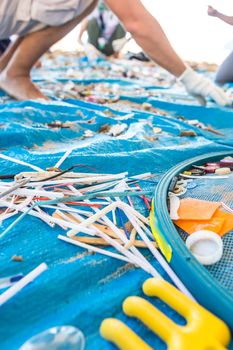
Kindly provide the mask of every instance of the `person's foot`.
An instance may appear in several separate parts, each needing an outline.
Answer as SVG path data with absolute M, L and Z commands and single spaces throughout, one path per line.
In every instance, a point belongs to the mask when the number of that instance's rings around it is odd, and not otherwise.
M 32 82 L 30 78 L 27 76 L 16 76 L 10 75 L 3 71 L 0 75 L 0 89 L 4 90 L 4 91 L 12 97 L 18 100 L 29 100 L 29 99 L 33 100 L 38 99 L 49 100 Z

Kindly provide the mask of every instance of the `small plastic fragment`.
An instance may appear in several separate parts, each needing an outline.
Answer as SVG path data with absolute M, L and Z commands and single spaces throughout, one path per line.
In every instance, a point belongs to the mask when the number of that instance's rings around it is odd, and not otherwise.
M 13 255 L 11 258 L 12 261 L 18 262 L 22 262 L 23 260 L 23 256 L 21 256 Z
M 178 210 L 180 206 L 180 200 L 176 195 L 172 195 L 172 193 L 169 197 L 170 201 L 170 216 L 172 220 L 177 220 L 179 219 Z
M 181 131 L 179 136 L 182 137 L 196 137 L 197 135 L 195 131 L 193 130 L 183 130 Z
M 223 175 L 230 174 L 231 173 L 231 169 L 226 167 L 222 167 L 224 168 L 220 168 L 215 170 L 215 174 L 219 175 Z
M 233 169 L 233 157 L 229 157 L 231 156 L 227 157 L 226 157 L 220 161 L 220 167 L 229 167 L 232 171 Z

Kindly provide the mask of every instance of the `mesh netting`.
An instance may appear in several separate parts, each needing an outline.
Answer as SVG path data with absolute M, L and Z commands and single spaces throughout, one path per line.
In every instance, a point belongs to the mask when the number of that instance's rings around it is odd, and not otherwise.
M 189 189 L 183 197 L 184 198 L 190 197 L 204 200 L 213 201 L 218 201 L 223 202 L 232 208 L 233 206 L 233 174 L 231 174 L 228 179 L 215 179 L 211 180 L 203 178 L 196 180 L 197 187 L 193 189 Z M 224 249 L 223 256 L 219 262 L 213 265 L 206 267 L 211 275 L 218 280 L 218 282 L 230 292 L 233 293 L 233 233 L 232 231 L 223 236 L 223 243 Z M 183 230 L 179 229 L 178 230 L 181 236 L 186 241 L 187 235 Z

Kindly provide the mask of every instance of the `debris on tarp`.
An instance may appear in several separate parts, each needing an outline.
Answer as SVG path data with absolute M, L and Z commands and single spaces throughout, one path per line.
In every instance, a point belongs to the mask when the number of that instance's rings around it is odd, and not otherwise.
M 199 107 L 196 101 L 190 97 L 171 75 L 152 63 L 142 63 L 122 60 L 100 60 L 91 66 L 85 57 L 72 53 L 66 54 L 50 53 L 43 60 L 42 68 L 33 71 L 33 80 L 51 100 L 50 102 L 33 101 L 17 102 L 1 93 L 0 120 L 1 127 L 0 148 L 5 158 L 0 159 L 1 168 L 0 191 L 5 197 L 0 198 L 1 233 L 1 276 L 15 276 L 19 273 L 25 275 L 41 262 L 46 261 L 50 267 L 49 272 L 42 275 L 38 281 L 29 284 L 22 293 L 2 309 L 2 319 L 0 347 L 8 349 L 15 347 L 19 348 L 27 338 L 42 331 L 41 327 L 51 320 L 56 312 L 56 320 L 60 325 L 77 319 L 81 329 L 86 329 L 88 350 L 95 348 L 109 349 L 96 332 L 100 318 L 109 314 L 109 304 L 116 314 L 120 314 L 119 300 L 137 288 L 148 273 L 152 275 L 157 273 L 168 278 L 154 257 L 158 249 L 147 222 L 155 187 L 163 173 L 185 159 L 204 153 L 228 150 L 232 143 L 232 111 L 226 108 L 221 110 L 209 100 L 209 108 Z M 182 174 L 174 192 L 180 199 L 185 190 L 199 186 L 198 178 L 203 179 L 211 175 L 220 179 L 222 175 L 208 173 L 208 166 L 204 164 L 193 164 L 201 168 L 187 169 L 188 174 Z M 86 221 L 115 203 L 121 204 L 93 223 Z M 98 175 L 101 182 L 81 183 L 80 178 L 74 178 L 78 173 L 88 177 Z M 117 176 L 126 170 L 130 172 L 117 179 L 106 180 L 106 175 Z M 60 161 L 63 151 L 72 153 L 64 164 Z M 87 323 L 85 317 L 90 307 L 92 311 L 92 322 Z M 66 170 L 77 164 L 86 165 L 86 169 Z M 154 176 L 149 176 L 133 178 L 133 174 L 145 174 L 150 171 Z M 150 247 L 140 236 L 141 228 L 148 238 Z M 17 263 L 12 260 L 13 255 L 22 257 L 24 261 Z M 229 159 L 222 168 L 231 168 Z M 29 177 L 30 181 L 24 185 L 20 181 Z M 7 160 L 6 156 L 16 159 L 18 163 Z M 159 340 L 155 339 L 154 346 L 159 347 Z M 180 137 L 182 132 L 190 132 L 193 136 L 187 134 Z M 19 189 L 11 188 L 20 182 Z M 115 254 L 111 260 L 105 255 Z M 142 335 L 148 336 L 145 330 L 141 329 Z M 99 230 L 107 236 L 99 236 Z M 222 201 L 227 204 L 226 194 Z M 8 175 L 15 175 L 10 178 L 2 178 Z M 216 188 L 216 193 L 221 192 L 221 188 Z M 187 187 L 181 185 L 185 180 Z M 222 241 L 229 236 L 225 234 Z

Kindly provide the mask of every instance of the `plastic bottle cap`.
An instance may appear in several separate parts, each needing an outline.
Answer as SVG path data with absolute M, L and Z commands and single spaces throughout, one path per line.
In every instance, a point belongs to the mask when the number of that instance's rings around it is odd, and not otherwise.
M 188 237 L 186 241 L 186 246 L 194 256 L 201 264 L 206 265 L 211 265 L 217 262 L 221 259 L 223 252 L 223 243 L 221 237 L 214 232 L 207 230 L 202 230 L 195 232 Z

